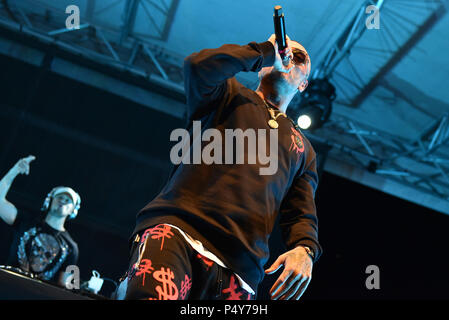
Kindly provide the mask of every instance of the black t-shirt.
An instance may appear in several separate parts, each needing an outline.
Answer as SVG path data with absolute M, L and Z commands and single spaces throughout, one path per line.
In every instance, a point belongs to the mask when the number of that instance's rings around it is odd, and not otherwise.
M 60 231 L 55 229 L 50 226 L 42 219 L 37 219 L 29 216 L 19 211 L 13 225 L 15 231 L 8 261 L 8 265 L 17 267 L 38 277 L 45 280 L 57 281 L 57 276 L 60 271 L 64 271 L 67 266 L 77 264 L 78 256 L 78 247 L 67 231 Z

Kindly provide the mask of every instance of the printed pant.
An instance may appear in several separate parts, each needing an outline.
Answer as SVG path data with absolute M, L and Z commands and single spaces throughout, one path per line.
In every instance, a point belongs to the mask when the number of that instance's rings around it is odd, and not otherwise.
M 138 248 L 134 249 L 131 260 L 127 278 L 128 282 L 125 299 L 140 300 L 244 300 L 253 300 L 254 296 L 242 288 L 234 273 L 230 270 L 222 267 L 213 261 L 203 256 L 193 249 L 178 230 L 166 224 L 160 224 L 145 230 L 140 235 L 140 242 Z

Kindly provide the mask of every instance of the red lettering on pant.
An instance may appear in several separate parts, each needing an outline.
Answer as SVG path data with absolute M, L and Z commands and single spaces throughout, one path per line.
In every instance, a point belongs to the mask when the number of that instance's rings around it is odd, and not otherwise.
M 181 282 L 180 297 L 183 301 L 184 300 L 186 296 L 188 291 L 190 290 L 192 286 L 192 282 L 190 278 L 189 278 L 187 274 L 186 273 L 184 281 Z
M 164 249 L 163 248 L 164 240 L 165 238 L 170 239 L 174 234 L 171 230 L 171 226 L 165 224 L 161 224 L 159 225 L 158 225 L 153 228 L 147 229 L 144 234 L 145 238 L 149 235 L 147 234 L 151 235 L 151 239 L 161 239 L 161 246 L 160 250 Z
M 145 275 L 147 274 L 151 274 L 151 272 L 155 269 L 150 265 L 152 264 L 151 260 L 147 259 L 142 259 L 139 266 L 137 273 L 136 271 L 136 276 L 140 276 L 143 275 L 142 280 L 142 286 L 144 286 L 145 280 Z
M 214 263 L 213 261 L 202 255 L 198 253 L 197 255 L 197 259 L 198 258 L 202 260 L 205 265 L 206 263 L 207 269 L 205 270 L 209 270 L 209 269 Z
M 241 297 L 242 293 L 236 291 L 239 287 L 236 282 L 235 276 L 233 275 L 231 275 L 230 282 L 230 284 L 228 288 L 222 290 L 223 293 L 229 293 L 228 299 L 227 297 L 226 300 L 241 300 Z

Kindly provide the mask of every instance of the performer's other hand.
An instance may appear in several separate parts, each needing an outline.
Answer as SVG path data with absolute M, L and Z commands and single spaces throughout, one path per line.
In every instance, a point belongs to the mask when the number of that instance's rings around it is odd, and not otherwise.
M 311 280 L 312 267 L 313 263 L 311 258 L 307 253 L 307 251 L 301 246 L 299 246 L 279 256 L 277 260 L 273 263 L 271 267 L 264 271 L 267 274 L 272 274 L 278 270 L 282 265 L 285 268 L 273 286 L 270 291 L 271 299 L 276 300 L 278 299 L 283 300 L 299 300 L 302 295 L 305 291 Z

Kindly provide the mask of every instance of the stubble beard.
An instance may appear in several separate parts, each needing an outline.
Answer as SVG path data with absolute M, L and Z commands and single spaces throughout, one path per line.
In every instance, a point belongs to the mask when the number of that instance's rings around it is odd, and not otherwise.
M 290 85 L 285 77 L 283 77 L 281 72 L 277 71 L 273 71 L 266 74 L 262 77 L 261 81 L 261 85 L 266 88 L 270 88 L 269 93 L 267 96 L 267 99 L 274 104 L 278 105 L 281 103 L 282 97 L 286 97 L 289 93 L 289 87 Z

